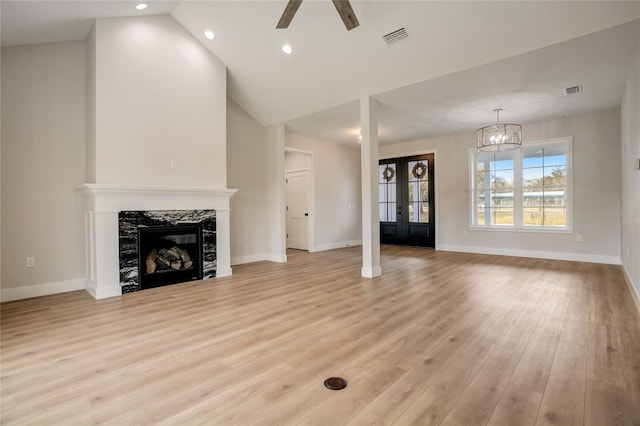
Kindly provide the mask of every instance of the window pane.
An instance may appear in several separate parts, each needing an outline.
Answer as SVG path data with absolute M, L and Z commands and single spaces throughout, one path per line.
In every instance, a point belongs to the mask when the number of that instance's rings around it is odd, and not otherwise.
M 491 196 L 492 196 L 491 205 L 492 208 L 509 207 L 513 208 L 513 190 L 493 190 Z
M 477 171 L 476 175 L 475 188 L 480 189 L 486 189 L 490 188 L 491 183 L 490 178 L 490 172 Z
M 395 202 L 391 202 L 393 203 L 388 203 L 388 222 L 396 222 L 397 220 L 396 216 L 397 206 Z
M 544 199 L 543 204 L 546 206 L 566 206 L 566 200 L 565 196 L 566 192 L 564 187 L 548 187 L 550 188 L 545 188 L 544 193 Z
M 379 183 L 396 183 L 396 169 L 395 164 L 380 164 L 379 167 Z
M 564 166 L 556 166 L 550 167 L 544 166 L 544 186 L 562 186 L 566 185 L 566 170 Z
M 409 205 L 409 223 L 429 223 L 428 210 L 428 205 L 420 202 L 414 202 Z
M 544 160 L 544 165 L 545 167 L 550 166 L 565 166 L 566 164 L 566 154 L 563 153 L 559 155 L 548 155 L 550 156 L 545 155 Z
M 388 201 L 387 196 L 388 191 L 387 189 L 388 185 L 384 184 L 379 184 L 379 202 L 384 202 Z
M 501 170 L 495 171 L 492 175 L 492 188 L 512 188 L 514 181 L 514 172 L 511 168 L 511 170 Z
M 413 181 L 428 180 L 428 160 L 418 160 L 416 161 L 410 161 L 408 164 L 407 170 L 409 178 L 408 181 Z
M 504 159 L 502 160 L 497 160 L 492 162 L 491 166 L 491 170 L 509 170 L 513 169 L 513 160 L 509 159 Z
M 523 185 L 525 188 L 530 187 L 542 187 L 543 185 L 544 167 L 535 167 L 531 168 L 523 169 Z
M 501 207 L 492 209 L 493 221 L 493 225 L 513 225 L 514 221 L 514 212 L 513 208 L 508 208 Z
M 379 212 L 380 218 L 378 219 L 382 222 L 386 222 L 387 220 L 387 204 L 385 203 L 379 203 Z
M 566 214 L 566 209 L 563 207 L 548 207 L 544 206 L 544 226 L 555 226 L 562 227 L 567 225 Z
M 523 207 L 523 224 L 526 226 L 543 226 L 543 207 L 542 206 L 538 207 Z
M 422 204 L 421 219 L 421 223 L 429 223 L 429 205 L 427 204 Z
M 421 182 L 420 183 L 420 191 L 421 201 L 426 202 L 430 201 L 429 200 L 428 185 L 428 181 L 423 181 Z
M 523 188 L 523 206 L 528 207 L 543 206 L 543 201 L 544 193 L 542 188 Z
M 475 223 L 478 225 L 486 225 L 485 219 L 485 210 L 483 209 L 478 209 L 476 212 L 476 218 Z

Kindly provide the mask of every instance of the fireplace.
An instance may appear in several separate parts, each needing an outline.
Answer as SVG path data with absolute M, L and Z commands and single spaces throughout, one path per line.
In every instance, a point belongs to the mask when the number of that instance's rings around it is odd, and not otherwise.
M 199 224 L 202 228 L 202 280 L 231 275 L 230 256 L 230 232 L 229 199 L 237 190 L 222 188 L 161 187 L 140 185 L 100 184 L 88 183 L 79 187 L 79 191 L 83 196 L 85 213 L 86 269 L 86 290 L 97 299 L 112 297 L 140 290 L 139 275 L 138 228 L 145 227 Z
M 151 210 L 147 211 L 122 211 L 118 213 L 120 257 L 120 282 L 123 294 L 161 286 L 216 277 L 217 267 L 217 231 L 215 210 Z
M 200 224 L 190 225 L 157 226 L 138 229 L 138 272 L 141 290 L 172 284 L 202 279 L 202 228 Z

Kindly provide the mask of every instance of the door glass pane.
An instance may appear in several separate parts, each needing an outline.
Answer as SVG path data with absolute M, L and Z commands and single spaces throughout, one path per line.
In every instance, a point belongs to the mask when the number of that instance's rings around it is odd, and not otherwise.
M 409 223 L 429 223 L 429 214 L 428 175 L 428 161 L 424 160 L 418 160 L 416 161 L 409 161 L 407 165 L 408 187 L 408 200 L 409 204 L 408 219 Z
M 396 212 L 397 208 L 397 204 L 395 202 L 391 203 L 388 203 L 388 207 L 387 211 L 388 211 L 387 221 L 390 222 L 395 222 L 397 221 Z
M 396 164 L 381 164 L 379 167 L 379 202 L 380 222 L 396 222 Z

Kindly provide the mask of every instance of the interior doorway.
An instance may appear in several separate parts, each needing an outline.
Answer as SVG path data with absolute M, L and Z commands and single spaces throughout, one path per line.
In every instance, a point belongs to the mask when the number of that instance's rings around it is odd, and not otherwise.
M 435 202 L 434 179 L 434 154 L 423 154 L 406 157 L 380 160 L 378 177 L 379 185 L 380 237 L 381 243 L 388 244 L 435 248 Z
M 312 157 L 310 153 L 286 150 L 285 155 L 286 208 L 286 249 L 310 250 L 313 246 L 313 221 L 312 208 L 313 204 L 312 189 Z

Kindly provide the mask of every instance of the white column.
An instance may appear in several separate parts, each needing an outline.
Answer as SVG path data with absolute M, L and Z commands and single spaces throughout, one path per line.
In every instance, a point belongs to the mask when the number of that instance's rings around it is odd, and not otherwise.
M 380 264 L 380 234 L 378 184 L 378 166 L 379 156 L 377 102 L 369 96 L 360 99 L 361 142 L 362 218 L 362 249 L 363 251 L 361 276 L 371 278 L 382 275 L 382 270 Z

